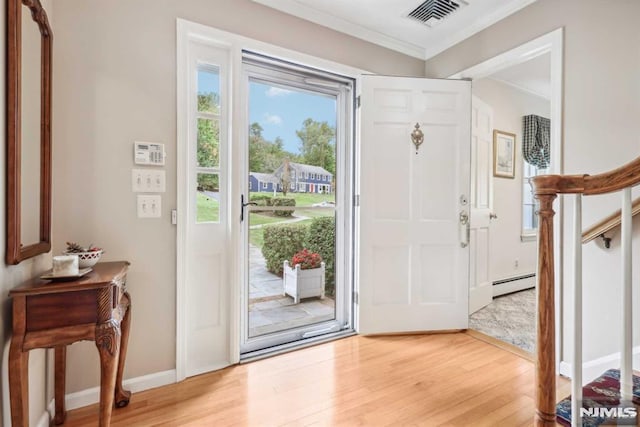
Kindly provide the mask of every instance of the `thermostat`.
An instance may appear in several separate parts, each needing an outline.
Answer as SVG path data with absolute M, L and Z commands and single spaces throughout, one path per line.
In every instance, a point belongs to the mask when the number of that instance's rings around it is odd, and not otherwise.
M 134 158 L 135 164 L 142 165 L 163 166 L 165 163 L 165 151 L 164 144 L 158 143 L 136 142 L 134 144 Z

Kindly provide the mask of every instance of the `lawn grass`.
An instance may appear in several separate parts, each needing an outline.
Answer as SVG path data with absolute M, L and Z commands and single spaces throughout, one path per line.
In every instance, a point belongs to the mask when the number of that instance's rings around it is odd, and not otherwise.
M 196 205 L 197 215 L 197 222 L 219 222 L 219 201 L 204 194 L 198 191 L 197 196 L 197 201 Z
M 249 238 L 250 244 L 260 248 L 264 245 L 264 239 L 263 228 L 258 228 L 256 229 L 250 229 L 249 232 Z
M 320 203 L 324 201 L 329 202 L 335 202 L 335 194 L 328 194 L 306 193 L 296 193 L 288 192 L 286 198 L 293 198 L 296 202 L 296 206 L 310 206 L 316 203 Z M 252 192 L 249 196 L 260 195 L 268 195 L 272 196 L 273 193 Z M 282 193 L 277 193 L 276 198 L 285 197 Z
M 283 217 L 279 217 L 269 213 L 256 213 L 252 212 L 250 215 L 250 219 L 249 226 L 269 224 L 285 221 L 290 218 Z
M 287 193 L 287 198 L 293 198 L 296 202 L 296 208 L 294 214 L 297 217 L 307 217 L 311 218 L 331 216 L 335 216 L 335 211 L 327 208 L 321 209 L 312 208 L 313 204 L 324 202 L 335 202 L 335 194 L 298 193 Z M 270 195 L 267 193 L 263 193 L 253 192 L 249 195 Z M 277 193 L 276 198 L 285 197 L 281 193 Z M 259 222 L 251 222 L 251 225 L 259 224 Z
M 309 218 L 302 221 L 297 221 L 296 224 L 301 224 L 307 226 L 311 223 L 311 219 L 323 216 L 334 216 L 336 212 L 332 209 L 318 209 L 310 207 L 315 203 L 328 202 L 335 202 L 336 197 L 335 194 L 297 193 L 287 193 L 287 197 L 295 199 L 296 203 L 296 209 L 293 215 L 299 217 L 303 216 Z M 249 226 L 281 223 L 286 222 L 292 219 L 291 217 L 278 217 L 266 212 L 250 214 Z M 264 245 L 263 228 L 257 228 L 249 229 L 249 243 L 260 248 Z M 258 195 L 271 195 L 268 193 L 260 193 L 252 192 L 249 196 Z M 277 193 L 276 197 L 284 197 L 281 193 Z

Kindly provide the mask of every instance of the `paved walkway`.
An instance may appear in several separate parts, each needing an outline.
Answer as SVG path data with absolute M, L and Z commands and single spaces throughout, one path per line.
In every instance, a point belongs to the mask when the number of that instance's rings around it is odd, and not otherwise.
M 259 248 L 250 244 L 249 256 L 250 260 L 249 301 L 249 336 L 252 337 L 329 320 L 335 318 L 335 303 L 333 298 L 328 296 L 322 300 L 318 298 L 310 298 L 302 300 L 299 304 L 294 304 L 293 297 L 282 295 L 283 289 L 282 278 L 269 272 L 266 268 L 266 262 Z

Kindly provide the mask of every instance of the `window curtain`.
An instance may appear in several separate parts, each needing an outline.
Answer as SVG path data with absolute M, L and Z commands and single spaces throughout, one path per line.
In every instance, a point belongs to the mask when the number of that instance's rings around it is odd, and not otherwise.
M 549 166 L 550 160 L 550 119 L 535 115 L 528 115 L 523 117 L 523 156 L 526 162 L 540 169 L 545 169 Z

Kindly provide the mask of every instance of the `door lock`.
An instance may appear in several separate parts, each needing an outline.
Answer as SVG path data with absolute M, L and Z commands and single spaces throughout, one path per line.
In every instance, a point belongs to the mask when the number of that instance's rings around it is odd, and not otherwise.
M 460 244 L 462 248 L 466 248 L 469 244 L 470 236 L 470 229 L 469 216 L 467 212 L 463 210 L 459 215 L 460 231 L 459 229 L 460 235 Z
M 466 211 L 461 211 L 460 214 L 460 223 L 461 225 L 465 225 L 468 224 L 469 220 L 469 217 Z

